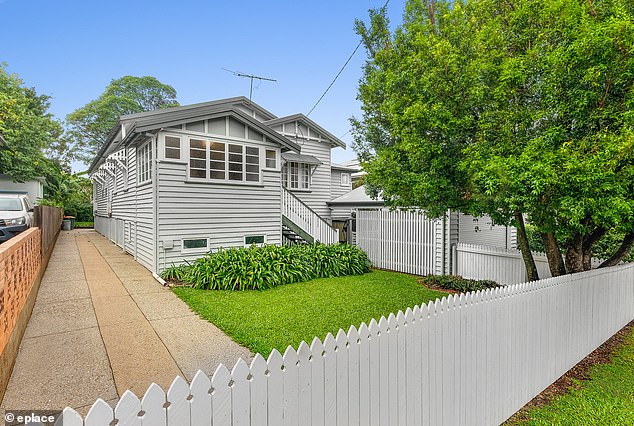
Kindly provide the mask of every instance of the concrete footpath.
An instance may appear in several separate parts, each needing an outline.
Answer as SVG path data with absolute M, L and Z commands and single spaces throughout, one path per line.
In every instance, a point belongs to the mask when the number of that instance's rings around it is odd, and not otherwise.
M 118 247 L 94 231 L 77 230 L 61 233 L 42 281 L 34 309 L 23 339 L 8 387 L 0 409 L 62 409 L 68 405 L 84 415 L 98 397 L 113 405 L 128 388 L 140 398 L 151 383 L 157 383 L 166 390 L 178 374 L 190 381 L 199 369 L 211 376 L 220 362 L 231 368 L 239 356 L 250 362 L 252 355 L 249 350 L 237 344 L 212 324 L 200 318 L 168 289 L 160 285 L 149 272 Z

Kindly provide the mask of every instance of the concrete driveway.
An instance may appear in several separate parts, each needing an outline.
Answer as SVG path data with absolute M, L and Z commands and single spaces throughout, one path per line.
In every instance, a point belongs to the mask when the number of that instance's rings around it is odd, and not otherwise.
M 160 285 L 145 268 L 104 237 L 92 230 L 78 230 L 61 233 L 42 281 L 34 309 L 19 350 L 18 357 L 1 408 L 14 410 L 59 409 L 69 406 L 85 414 L 98 397 L 114 405 L 120 396 L 129 388 L 140 398 L 151 383 L 156 383 L 166 390 L 178 374 L 190 381 L 199 369 L 211 376 L 220 362 L 231 368 L 240 356 L 249 362 L 252 356 L 249 350 L 237 344 L 212 324 L 200 318 L 168 289 Z

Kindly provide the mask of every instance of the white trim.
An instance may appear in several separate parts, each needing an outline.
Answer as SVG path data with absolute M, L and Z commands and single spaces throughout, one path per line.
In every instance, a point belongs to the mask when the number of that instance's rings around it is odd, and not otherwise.
M 190 182 L 198 182 L 221 183 L 238 184 L 263 185 L 262 169 L 263 151 L 263 147 L 255 144 L 250 144 L 239 142 L 222 140 L 222 138 L 207 137 L 194 137 L 190 136 L 186 138 L 186 152 L 182 151 L 181 159 L 186 159 L 187 163 L 186 172 L 186 180 Z M 201 140 L 205 142 L 205 178 L 192 177 L 190 168 L 191 160 L 190 154 L 191 148 L 191 139 L 197 140 Z M 222 143 L 225 147 L 224 152 L 224 162 L 225 166 L 224 171 L 225 176 L 224 179 L 211 178 L 211 170 L 210 166 L 211 158 L 211 150 L 210 143 Z M 247 174 L 256 175 L 252 172 L 247 172 L 247 148 L 257 149 L 258 169 L 258 181 L 246 180 Z M 242 149 L 240 154 L 242 158 L 242 171 L 238 172 L 233 172 L 229 170 L 229 158 L 230 154 L 229 149 L 230 145 L 240 146 Z M 229 179 L 230 173 L 242 173 L 242 179 L 238 180 Z M 254 157 L 254 155 L 249 154 L 249 156 Z
M 155 156 L 152 155 L 152 147 L 153 149 L 152 139 L 149 140 L 137 148 L 136 159 L 136 163 L 137 185 L 141 185 L 148 182 L 152 181 L 152 176 L 154 168 L 152 164 Z M 148 148 L 147 158 L 143 158 L 143 151 Z M 142 171 L 142 164 L 147 164 L 147 169 Z M 142 173 L 147 176 L 144 180 L 142 174 Z
M 160 148 L 159 150 L 161 155 L 160 159 L 168 161 L 181 161 L 183 158 L 183 135 L 177 135 L 166 133 L 162 133 L 160 140 Z M 178 150 L 179 154 L 179 158 L 173 158 L 167 157 L 167 149 L 173 150 L 177 149 L 172 147 L 167 147 L 166 142 L 167 137 L 175 138 L 179 140 L 179 145 Z
M 243 237 L 243 241 L 244 247 L 250 247 L 251 245 L 262 246 L 267 244 L 267 235 L 265 234 L 250 234 L 246 235 L 246 233 Z M 263 237 L 263 242 L 261 243 L 257 243 L 247 244 L 245 239 L 249 237 Z
M 185 237 L 181 238 L 181 253 L 185 253 L 190 254 L 194 253 L 197 254 L 203 254 L 209 252 L 211 244 L 210 238 L 206 237 L 198 237 L 192 236 L 194 237 Z M 185 241 L 194 241 L 196 240 L 206 240 L 207 244 L 205 247 L 197 248 L 185 248 Z

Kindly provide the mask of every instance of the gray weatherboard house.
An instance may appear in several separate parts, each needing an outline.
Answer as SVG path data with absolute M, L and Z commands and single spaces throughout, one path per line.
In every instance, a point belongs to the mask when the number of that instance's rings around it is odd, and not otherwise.
M 346 144 L 303 114 L 278 117 L 243 96 L 221 100 L 122 116 L 88 170 L 94 185 L 95 229 L 112 240 L 153 273 L 158 273 L 171 265 L 194 259 L 220 247 L 237 247 L 257 243 L 277 244 L 297 240 L 331 243 L 339 241 L 342 229 L 351 220 L 351 210 L 328 206 L 328 202 L 351 191 L 351 174 L 359 170 L 331 163 L 331 150 Z

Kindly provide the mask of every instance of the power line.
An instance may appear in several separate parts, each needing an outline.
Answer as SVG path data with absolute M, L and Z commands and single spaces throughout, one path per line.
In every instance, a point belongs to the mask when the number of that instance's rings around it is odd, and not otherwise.
M 318 105 L 328 92 L 351 60 L 361 45 L 363 41 L 362 39 L 357 45 L 353 51 L 339 71 L 324 92 L 306 115 L 309 116 Z M 388 5 L 391 0 L 387 0 L 383 7 L 380 9 L 385 9 Z

